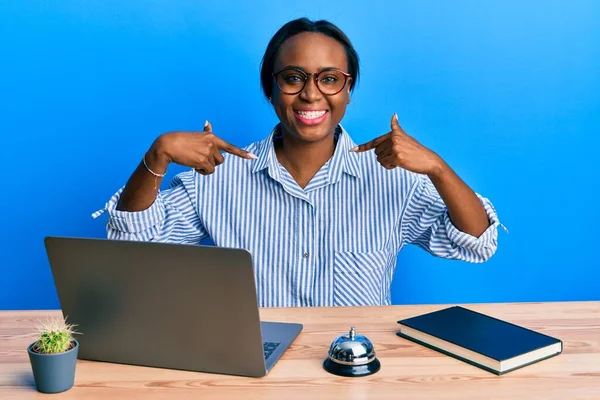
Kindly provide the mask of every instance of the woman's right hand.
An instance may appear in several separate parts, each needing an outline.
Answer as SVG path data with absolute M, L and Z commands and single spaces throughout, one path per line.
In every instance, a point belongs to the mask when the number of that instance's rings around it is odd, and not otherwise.
M 214 173 L 215 167 L 223 163 L 224 159 L 221 151 L 226 152 L 245 159 L 257 159 L 255 155 L 226 142 L 213 134 L 211 125 L 207 120 L 203 132 L 171 132 L 163 134 L 157 138 L 146 155 L 146 162 L 153 171 L 161 174 L 165 172 L 169 163 L 174 163 L 193 168 L 200 174 L 207 175 Z

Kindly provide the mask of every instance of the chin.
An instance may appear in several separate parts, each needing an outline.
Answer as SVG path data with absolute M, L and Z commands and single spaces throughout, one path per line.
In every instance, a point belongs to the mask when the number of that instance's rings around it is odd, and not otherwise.
M 334 132 L 335 127 L 327 126 L 302 126 L 294 125 L 294 133 L 298 138 L 308 142 L 317 142 L 322 140 L 326 138 L 329 134 Z

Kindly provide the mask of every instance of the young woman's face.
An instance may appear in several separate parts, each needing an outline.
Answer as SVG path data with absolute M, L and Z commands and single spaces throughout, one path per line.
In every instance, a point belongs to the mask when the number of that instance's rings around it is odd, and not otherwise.
M 317 142 L 334 133 L 336 127 L 343 117 L 350 97 L 351 78 L 347 78 L 347 83 L 339 93 L 332 95 L 324 95 L 315 84 L 314 75 L 310 75 L 303 90 L 297 94 L 284 94 L 274 82 L 272 103 L 284 129 L 285 133 L 303 141 Z M 325 69 L 336 68 L 344 72 L 348 71 L 347 58 L 343 46 L 334 39 L 322 34 L 305 32 L 294 36 L 284 42 L 280 49 L 274 65 L 274 73 L 289 67 L 299 68 L 306 73 L 317 73 Z M 320 80 L 324 79 L 329 83 L 333 78 L 321 75 Z M 298 78 L 292 74 L 287 79 L 292 82 Z

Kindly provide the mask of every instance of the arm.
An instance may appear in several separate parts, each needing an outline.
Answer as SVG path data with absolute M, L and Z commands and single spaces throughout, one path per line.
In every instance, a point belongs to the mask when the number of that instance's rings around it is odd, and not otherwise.
M 485 209 L 477 196 L 447 164 L 442 159 L 438 157 L 438 164 L 429 175 L 429 177 L 443 200 L 447 208 L 449 216 L 453 224 L 461 231 L 475 237 L 480 237 L 490 225 L 489 219 Z
M 197 200 L 199 195 L 201 180 L 193 170 L 176 175 L 168 189 L 157 193 L 152 203 L 148 208 L 137 211 L 124 211 L 118 209 L 118 205 L 121 201 L 126 188 L 122 188 L 109 200 L 104 209 L 93 216 L 97 217 L 105 210 L 109 217 L 107 225 L 107 235 L 108 239 L 127 240 L 152 241 L 178 243 L 197 244 L 200 240 L 208 235 L 197 212 Z
M 144 161 L 140 163 L 129 179 L 119 198 L 116 209 L 120 211 L 128 211 L 133 212 L 148 209 L 155 201 L 166 170 L 169 163 L 168 158 L 160 149 L 153 146 L 144 156 Z
M 480 195 L 474 194 L 477 203 L 475 209 L 483 208 L 487 226 L 482 234 L 477 237 L 463 231 L 454 225 L 449 209 L 428 176 L 424 175 L 408 174 L 416 177 L 415 181 L 411 188 L 399 225 L 402 245 L 414 244 L 436 256 L 450 259 L 454 259 L 472 262 L 485 262 L 497 251 L 497 227 L 499 223 L 497 214 L 491 202 Z
M 242 158 L 250 159 L 256 157 L 248 152 L 226 142 L 214 135 L 210 124 L 207 120 L 203 132 L 172 132 L 161 135 L 152 145 L 144 157 L 144 162 L 140 163 L 128 181 L 119 200 L 117 209 L 121 211 L 137 211 L 144 210 L 151 206 L 155 200 L 163 177 L 170 163 L 175 163 L 193 168 L 202 175 L 208 175 L 214 173 L 215 167 L 223 163 L 224 159 L 220 151 L 224 151 Z
M 107 230 L 109 238 L 115 239 L 176 242 L 177 243 L 197 243 L 207 235 L 197 211 L 197 206 L 202 180 L 194 171 L 177 175 L 168 191 L 159 192 L 160 183 L 169 163 L 173 162 L 193 168 L 200 174 L 205 175 L 212 174 L 217 166 L 224 162 L 221 150 L 247 159 L 256 157 L 249 153 L 225 142 L 214 135 L 208 121 L 203 132 L 174 132 L 161 135 L 153 144 L 124 187 L 111 198 L 104 209 L 94 214 L 95 218 L 105 211 L 110 215 Z
M 414 243 L 438 256 L 476 262 L 486 261 L 497 249 L 497 232 L 498 218 L 490 202 L 474 193 L 437 154 L 422 145 L 408 134 L 399 126 L 396 114 L 391 121 L 392 131 L 358 147 L 353 151 L 367 151 L 374 148 L 379 163 L 386 169 L 400 167 L 413 173 L 408 175 L 417 177 L 409 195 L 400 226 L 403 244 Z

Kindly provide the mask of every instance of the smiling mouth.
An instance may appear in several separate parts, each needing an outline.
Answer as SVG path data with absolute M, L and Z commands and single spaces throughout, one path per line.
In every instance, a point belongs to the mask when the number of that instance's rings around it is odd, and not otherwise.
M 326 110 L 312 111 L 306 111 L 294 110 L 294 113 L 304 119 L 311 120 L 313 120 L 321 117 L 325 115 L 327 112 Z

